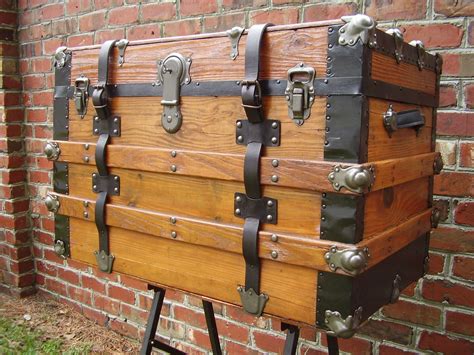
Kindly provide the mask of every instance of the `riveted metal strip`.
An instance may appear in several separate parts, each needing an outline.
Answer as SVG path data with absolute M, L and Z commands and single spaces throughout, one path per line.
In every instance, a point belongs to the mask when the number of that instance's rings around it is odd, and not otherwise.
M 65 258 L 70 256 L 70 220 L 68 216 L 57 214 L 55 214 L 55 241 L 54 248 L 56 253 L 61 256 Z
M 55 161 L 53 165 L 53 187 L 55 192 L 62 194 L 69 194 L 69 185 L 68 181 L 69 181 L 68 163 L 64 162 Z
M 53 103 L 53 123 L 54 127 L 53 136 L 55 140 L 68 140 L 69 136 L 69 103 L 66 94 L 70 85 L 71 75 L 71 68 L 72 52 L 66 49 L 64 51 L 64 65 L 55 65 L 55 89 Z

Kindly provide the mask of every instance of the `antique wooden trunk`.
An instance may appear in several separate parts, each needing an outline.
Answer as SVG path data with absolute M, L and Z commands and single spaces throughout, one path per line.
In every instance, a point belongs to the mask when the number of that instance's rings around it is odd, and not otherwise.
M 368 16 L 358 15 L 334 21 L 285 26 L 255 25 L 247 31 L 236 27 L 227 32 L 141 41 L 109 41 L 100 46 L 58 49 L 55 56 L 54 139 L 46 144 L 45 153 L 54 163 L 54 191 L 46 197 L 46 205 L 56 216 L 56 252 L 65 257 L 95 265 L 105 272 L 118 271 L 152 283 L 182 290 L 210 299 L 242 306 L 251 314 L 266 314 L 323 328 L 338 336 L 351 337 L 358 325 L 383 305 L 396 301 L 400 291 L 426 273 L 430 229 L 440 217 L 432 202 L 432 176 L 443 168 L 439 155 L 434 152 L 435 110 L 438 100 L 441 58 L 425 52 L 421 42 L 404 43 L 399 30 L 380 31 Z

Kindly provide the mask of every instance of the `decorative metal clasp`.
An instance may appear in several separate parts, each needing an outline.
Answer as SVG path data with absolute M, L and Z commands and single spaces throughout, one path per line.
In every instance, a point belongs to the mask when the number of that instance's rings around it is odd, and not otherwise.
M 403 33 L 397 28 L 391 28 L 386 31 L 386 33 L 393 36 L 394 37 L 395 45 L 395 58 L 398 64 L 399 63 L 400 63 L 403 58 L 403 39 L 404 41 Z
M 191 82 L 190 72 L 191 58 L 186 58 L 177 52 L 169 55 L 163 60 L 158 60 L 158 77 L 159 83 L 163 84 L 163 96 L 161 102 L 162 107 L 163 105 L 162 126 L 168 133 L 176 133 L 180 128 L 182 124 L 182 115 L 180 109 L 180 86 Z
M 325 255 L 325 259 L 331 271 L 336 271 L 339 267 L 345 272 L 349 274 L 354 275 L 359 274 L 366 267 L 368 262 L 369 254 L 368 248 L 360 249 L 356 248 L 354 249 L 350 249 L 338 250 L 337 246 L 332 246 L 329 251 Z
M 55 195 L 47 194 L 47 195 L 44 200 L 45 205 L 48 210 L 49 211 L 55 213 L 59 210 L 60 204 L 58 197 Z
M 344 169 L 341 165 L 336 165 L 333 170 L 328 176 L 329 181 L 331 182 L 335 190 L 338 191 L 343 187 L 353 192 L 358 193 L 364 193 L 369 191 L 375 179 L 374 168 L 372 167 L 367 168 L 358 166 L 352 166 Z
M 66 63 L 67 57 L 69 54 L 68 50 L 66 46 L 60 46 L 62 47 L 58 47 L 54 55 L 54 66 L 59 69 L 64 67 L 65 63 Z
M 226 31 L 226 33 L 230 40 L 231 44 L 231 48 L 230 59 L 235 60 L 239 54 L 238 47 L 240 39 L 245 29 L 241 27 L 236 26 L 231 29 Z
M 396 303 L 399 298 L 401 291 L 400 289 L 401 285 L 401 277 L 397 274 L 394 279 L 392 285 L 392 292 L 390 300 L 390 303 Z
M 269 298 L 265 293 L 258 294 L 251 288 L 247 290 L 242 286 L 239 286 L 237 290 L 238 290 L 244 310 L 248 313 L 252 314 L 258 317 L 262 315 L 265 305 Z
M 337 337 L 344 338 L 351 338 L 355 333 L 361 322 L 362 316 L 362 307 L 360 307 L 355 310 L 353 317 L 352 314 L 345 319 L 344 320 L 339 312 L 335 311 L 325 310 L 325 323 L 331 331 L 327 333 Z
M 122 39 L 116 42 L 116 47 L 117 47 L 119 51 L 119 55 L 118 62 L 119 66 L 122 66 L 124 62 L 125 51 L 127 46 L 129 42 L 127 39 Z
M 347 45 L 352 46 L 356 44 L 359 39 L 361 40 L 362 44 L 368 44 L 372 47 L 376 47 L 375 38 L 375 29 L 377 24 L 375 20 L 366 15 L 358 14 L 351 16 L 344 16 L 340 19 L 345 23 L 339 30 L 339 44 L 344 46 Z
M 88 78 L 82 75 L 75 80 L 75 84 L 74 99 L 75 105 L 77 112 L 82 118 L 86 115 L 87 111 L 88 99 L 89 96 L 88 91 L 90 82 Z
M 311 107 L 314 102 L 314 85 L 313 85 L 315 74 L 315 70 L 313 67 L 307 66 L 303 63 L 301 63 L 288 70 L 288 83 L 285 91 L 288 108 L 288 114 L 293 121 L 298 125 L 302 125 L 305 120 L 309 118 L 311 111 Z
M 44 151 L 44 153 L 49 161 L 54 161 L 58 159 L 61 152 L 59 146 L 56 142 L 52 141 L 48 141 L 45 146 Z
M 424 68 L 426 53 L 425 47 L 422 41 L 420 40 L 412 40 L 409 44 L 415 47 L 416 47 L 418 56 L 417 63 L 419 70 L 421 70 Z
M 110 254 L 111 255 L 107 255 L 105 251 L 101 249 L 100 253 L 99 251 L 95 251 L 94 254 L 96 258 L 96 260 L 100 270 L 106 273 L 111 273 L 114 259 L 114 255 Z

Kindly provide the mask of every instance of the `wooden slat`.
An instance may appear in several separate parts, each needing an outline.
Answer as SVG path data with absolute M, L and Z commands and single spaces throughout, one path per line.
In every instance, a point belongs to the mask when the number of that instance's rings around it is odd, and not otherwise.
M 375 80 L 379 80 L 400 86 L 420 91 L 433 95 L 435 95 L 436 83 L 436 73 L 427 69 L 420 71 L 417 66 L 406 62 L 397 63 L 394 57 L 376 51 L 372 51 L 371 72 L 371 78 Z
M 237 144 L 235 140 L 236 120 L 246 118 L 240 97 L 181 97 L 182 105 L 183 124 L 180 130 L 174 134 L 170 134 L 165 131 L 161 124 L 162 107 L 160 103 L 160 98 L 148 97 L 139 98 L 133 97 L 119 97 L 111 100 L 113 112 L 121 116 L 121 137 L 111 139 L 111 144 L 144 146 L 168 149 L 179 149 L 236 154 L 245 154 L 245 146 Z M 325 98 L 316 98 L 312 111 L 311 117 L 301 126 L 296 126 L 288 116 L 287 102 L 284 97 L 264 97 L 264 104 L 267 118 L 281 120 L 281 146 L 265 149 L 264 155 L 276 154 L 280 157 L 289 157 L 297 159 L 322 160 L 323 156 L 325 123 L 322 118 L 325 112 Z M 77 115 L 73 101 L 70 99 L 70 124 L 69 141 L 96 142 L 98 137 L 92 134 L 92 117 L 96 113 L 89 99 L 88 113 L 84 119 Z
M 109 173 L 120 176 L 121 191 L 119 196 L 111 196 L 111 203 L 114 204 L 170 213 L 228 224 L 243 225 L 244 220 L 234 216 L 234 192 L 245 192 L 243 183 L 229 181 L 204 179 L 179 175 L 163 174 L 112 168 Z M 319 193 L 273 186 L 263 186 L 262 195 L 278 199 L 278 225 L 263 224 L 263 230 L 271 232 L 283 232 L 315 238 L 319 235 L 319 228 L 321 196 Z M 79 196 L 92 200 L 96 200 L 96 194 L 92 192 L 92 173 L 96 171 L 96 167 L 76 164 L 69 164 L 69 191 L 72 196 Z
M 176 157 L 172 157 L 170 149 L 131 146 L 109 145 L 107 149 L 107 162 L 109 167 L 164 173 L 242 182 L 244 155 L 181 150 L 176 151 Z M 261 183 L 267 185 L 282 186 L 323 192 L 334 190 L 327 177 L 337 163 L 335 162 L 291 159 L 268 156 L 261 159 Z M 376 162 L 372 163 L 376 173 L 376 178 L 372 191 L 378 190 L 433 174 L 433 161 L 439 153 L 428 153 L 415 156 Z M 95 143 L 85 143 L 62 141 L 56 141 L 61 151 L 60 160 L 65 162 L 95 165 Z M 279 178 L 277 183 L 272 182 L 271 177 L 276 174 Z M 172 164 L 177 166 L 177 172 L 172 172 L 170 168 Z M 274 167 L 272 163 L 273 159 L 278 159 L 278 166 Z M 340 193 L 353 193 L 346 189 L 342 189 Z
M 110 231 L 111 239 L 111 252 L 115 255 L 114 267 L 115 271 L 137 277 L 148 281 L 176 288 L 214 299 L 241 305 L 236 286 L 244 284 L 245 265 L 243 257 L 234 253 L 218 252 L 214 249 L 155 237 L 133 231 L 112 227 Z M 265 308 L 267 314 L 315 325 L 316 288 L 317 275 L 315 270 L 266 260 L 262 260 L 261 290 L 269 295 L 269 300 Z M 87 221 L 71 218 L 70 223 L 71 233 L 71 259 L 97 265 L 93 253 L 98 247 L 98 239 L 95 224 Z
M 179 53 L 192 59 L 190 74 L 193 82 L 217 80 L 244 80 L 244 64 L 246 40 L 247 36 L 243 35 L 239 43 L 239 56 L 234 60 L 230 59 L 231 47 L 230 40 L 226 37 L 204 38 L 198 41 L 194 40 L 179 40 L 162 43 L 152 43 L 127 47 L 125 54 L 125 62 L 122 67 L 118 67 L 118 49 L 114 50 L 110 68 L 110 82 L 115 84 L 120 83 L 134 83 L 153 82 L 157 80 L 157 61 L 164 58 L 172 53 Z M 288 69 L 302 62 L 315 68 L 317 76 L 321 77 L 325 76 L 327 51 L 327 27 L 314 27 L 272 32 L 267 32 L 264 36 L 261 54 L 261 79 L 286 79 Z M 71 83 L 82 74 L 88 77 L 93 85 L 97 82 L 98 48 L 73 52 Z
M 399 103 L 391 101 L 373 98 L 369 98 L 369 120 L 368 143 L 368 161 L 374 161 L 406 157 L 430 152 L 432 136 L 431 132 L 432 122 L 432 108 Z M 389 103 L 393 105 L 393 110 L 397 112 L 412 109 L 420 109 L 425 117 L 425 125 L 421 130 L 417 136 L 415 130 L 407 128 L 401 129 L 393 133 L 390 139 L 383 125 L 383 115 L 389 107 Z

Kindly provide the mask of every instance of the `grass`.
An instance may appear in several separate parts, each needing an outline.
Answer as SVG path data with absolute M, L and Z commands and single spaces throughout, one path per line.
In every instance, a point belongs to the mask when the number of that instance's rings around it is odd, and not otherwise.
M 18 323 L 8 318 L 0 317 L 0 354 L 66 354 L 70 355 L 83 354 L 88 354 L 92 346 L 88 344 L 73 347 L 69 349 L 63 349 L 63 343 L 61 339 L 50 339 L 40 332 L 30 328 L 27 324 Z

